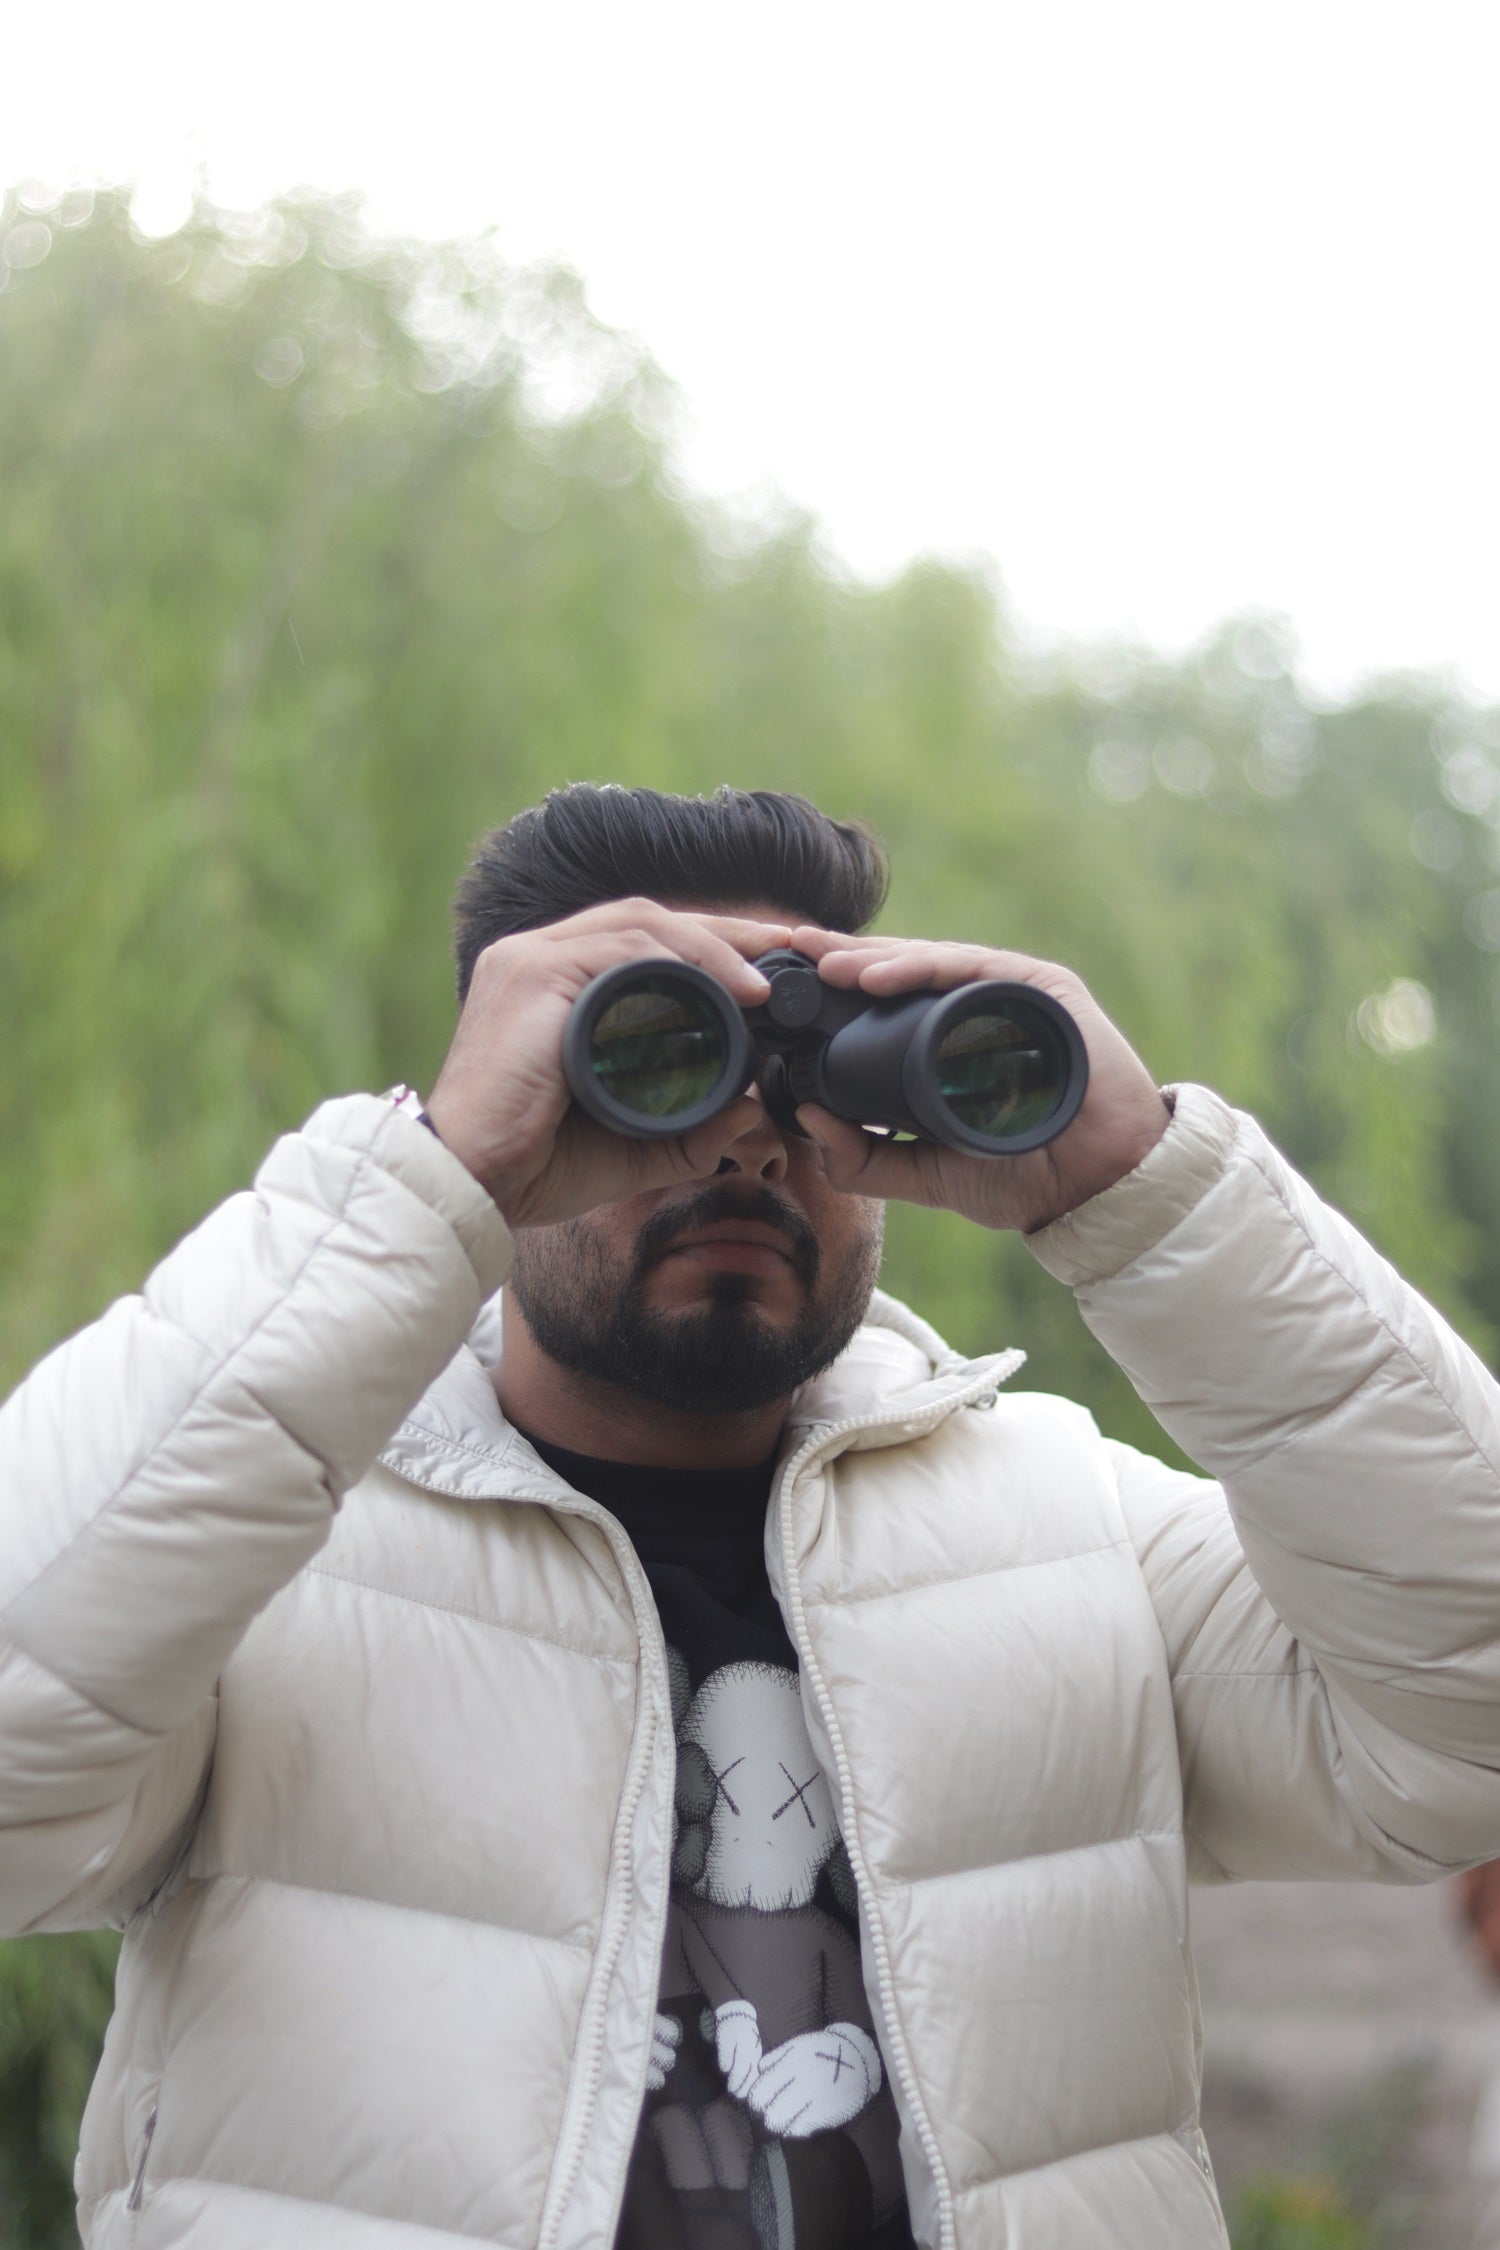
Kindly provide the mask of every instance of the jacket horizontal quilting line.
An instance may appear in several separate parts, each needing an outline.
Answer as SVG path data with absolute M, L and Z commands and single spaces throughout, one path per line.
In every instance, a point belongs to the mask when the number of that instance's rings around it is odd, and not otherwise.
M 0 1741 L 0 1851 L 6 1928 L 17 1934 L 91 1928 L 124 1920 L 140 1897 L 154 1890 L 179 1855 L 185 1827 L 201 1797 L 215 1733 L 215 1698 L 205 1698 L 179 1729 L 144 1736 L 101 1711 L 24 1652 L 0 1647 Z M 129 1900 L 117 1908 L 112 1893 L 113 1869 L 129 1870 Z
M 152 2191 L 150 2214 L 128 2212 L 123 2195 L 98 2206 L 90 2250 L 305 2250 L 427 2250 L 466 2250 L 477 2241 L 490 2245 L 493 2237 L 456 2235 L 452 2230 L 386 2216 L 374 2216 L 260 2187 L 170 2178 L 160 2180 Z M 519 2250 L 519 2238 L 513 2237 L 495 2250 Z
M 218 1650 L 219 1730 L 209 1743 L 202 1696 L 178 1709 L 144 1775 L 130 1728 L 75 1757 L 67 1705 L 47 1698 L 75 1660 L 65 1601 L 34 1604 L 35 1661 L 8 1661 L 0 1612 L 0 1728 L 36 1747 L 5 1779 L 0 1906 L 13 1913 L 17 1870 L 42 1922 L 117 1900 L 129 1911 L 117 2014 L 87 2118 L 79 2183 L 89 2250 L 189 2250 L 271 2240 L 283 2210 L 312 2250 L 418 2250 L 442 2240 L 606 2250 L 645 2077 L 672 1832 L 672 1765 L 659 1636 L 631 1556 L 500 1420 L 483 1367 L 460 1343 L 509 1256 L 492 1206 L 414 1121 L 360 1096 L 326 1108 L 148 1284 L 146 1295 L 52 1358 L 0 1418 L 0 1476 L 20 1529 L 0 1580 L 25 1597 L 30 1557 L 66 1580 L 74 1542 L 118 1501 L 104 1442 L 69 1445 L 91 1401 L 136 1444 L 180 1411 L 169 1345 L 160 1395 L 149 1380 L 159 1309 L 231 1342 L 241 1262 L 338 1313 L 337 1334 L 302 1325 L 295 1368 L 257 1318 L 223 1431 L 236 1477 L 215 1475 L 212 1419 L 127 1501 L 110 1657 L 141 1709 L 165 1669 L 185 1697 Z M 916 1316 L 880 1297 L 852 1350 L 798 1402 L 766 1541 L 799 1652 L 810 1734 L 838 1800 L 861 1888 L 866 1975 L 897 2097 L 918 2232 L 945 2250 L 1084 2250 L 1125 2239 L 1203 2250 L 1226 2240 L 1196 2136 L 1198 2033 L 1175 1793 L 1183 1786 L 1197 1863 L 1222 1871 L 1423 1874 L 1500 1847 L 1499 1738 L 1454 1715 L 1499 1703 L 1500 1652 L 1450 1629 L 1479 1582 L 1500 1593 L 1488 1379 L 1231 1111 L 1185 1088 L 1168 1138 L 1129 1179 L 1033 1245 L 1050 1262 L 1074 1260 L 1089 1321 L 1208 1458 L 1223 1443 L 1231 1494 L 1102 1441 L 1080 1409 L 1004 1392 L 992 1413 L 968 1413 L 1015 1361 L 962 1362 Z M 1354 1453 L 1336 1399 L 1309 1393 L 1307 1334 L 1295 1356 L 1299 1504 L 1287 1509 L 1273 1474 L 1236 1492 L 1241 1432 L 1266 1411 L 1260 1371 L 1245 1364 L 1236 1296 L 1258 1257 L 1330 1322 L 1335 1372 L 1389 1356 L 1392 1383 L 1363 1385 Z M 1326 1471 L 1351 1458 L 1383 1464 L 1370 1486 L 1387 1575 L 1357 1596 L 1323 1558 L 1343 1523 Z M 1403 1516 L 1398 1495 L 1456 1424 L 1471 1432 L 1446 1481 Z M 1258 1562 L 1308 1613 L 1304 1647 L 1233 1557 L 1258 1542 Z M 65 1787 L 97 1846 L 86 1876 L 43 1808 Z M 1406 1678 L 1400 1739 L 1370 1704 L 1374 1662 Z M 210 1752 L 187 1860 L 162 1861 Z M 182 1561 L 175 1612 L 152 1572 L 161 1540 Z M 1174 1385 L 1185 1357 L 1219 1417 Z M 279 1384 L 298 1438 L 278 1442 Z
M 1150 2250 L 1203 2250 L 1206 2244 L 1227 2244 L 1210 2171 L 1201 2156 L 1177 2135 L 1164 2133 L 1089 2150 L 1022 2172 L 979 2183 L 956 2197 L 963 2240 L 981 2246 L 1023 2244 L 1026 2250 L 1121 2250 L 1150 2244 Z

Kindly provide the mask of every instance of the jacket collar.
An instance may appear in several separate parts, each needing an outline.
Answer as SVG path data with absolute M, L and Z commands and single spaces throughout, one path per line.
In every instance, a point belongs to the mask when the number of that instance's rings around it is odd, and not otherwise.
M 915 1423 L 928 1423 L 948 1403 L 973 1394 L 982 1377 L 998 1385 L 1019 1367 L 1025 1355 L 1014 1351 L 972 1361 L 953 1351 L 935 1330 L 898 1300 L 876 1290 L 864 1323 L 836 1362 L 803 1388 L 793 1403 L 782 1455 L 800 1449 L 815 1432 L 854 1423 L 849 1442 L 863 1448 L 899 1442 Z M 380 1453 L 381 1463 L 406 1479 L 459 1500 L 562 1498 L 572 1491 L 503 1416 L 490 1376 L 499 1355 L 499 1293 L 481 1311 L 468 1340 Z

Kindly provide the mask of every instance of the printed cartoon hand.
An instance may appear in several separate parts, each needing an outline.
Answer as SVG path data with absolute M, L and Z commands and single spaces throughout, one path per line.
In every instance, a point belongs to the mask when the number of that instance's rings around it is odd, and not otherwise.
M 767 2054 L 745 2099 L 769 2132 L 788 2138 L 803 2138 L 844 2125 L 858 2115 L 881 2089 L 882 2069 L 878 2050 L 870 2036 L 856 2025 L 845 2022 L 795 2036 Z
M 651 2092 L 661 2092 L 675 2062 L 682 2035 L 682 2024 L 676 2017 L 658 2011 L 655 2016 L 646 2088 Z
M 756 2010 L 750 2001 L 739 2000 L 721 2004 L 715 2011 L 715 2035 L 718 2061 L 731 2095 L 737 2099 L 754 2101 L 750 2091 L 762 2061 L 762 2045 Z

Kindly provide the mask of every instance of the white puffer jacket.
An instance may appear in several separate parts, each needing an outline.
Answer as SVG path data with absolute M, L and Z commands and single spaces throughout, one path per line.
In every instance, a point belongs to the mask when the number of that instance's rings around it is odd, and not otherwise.
M 467 1173 L 412 1119 L 365 1095 L 328 1105 L 160 1267 L 145 1291 L 46 1360 L 0 1416 L 0 1904 L 13 1931 L 124 1922 L 118 2008 L 87 2118 L 78 2178 L 91 2250 L 609 2249 L 646 2078 L 668 1886 L 674 1756 L 663 1642 L 641 1569 L 612 1520 L 560 1483 L 505 1424 L 466 1334 L 508 1267 L 505 1229 Z M 1199 2063 L 1186 1875 L 1424 1877 L 1500 1849 L 1500 1489 L 1495 1385 L 1431 1312 L 1285 1168 L 1251 1122 L 1184 1088 L 1170 1133 L 1139 1171 L 1037 1243 L 1167 1426 L 1230 1493 L 1110 1443 L 1070 1404 L 998 1389 L 1019 1355 L 966 1363 L 889 1299 L 797 1409 L 767 1524 L 770 1566 L 799 1655 L 809 1730 L 834 1792 L 860 1893 L 865 1973 L 903 2123 L 902 2148 L 919 2239 L 948 2250 L 1207 2250 L 1226 2241 L 1197 2122 Z

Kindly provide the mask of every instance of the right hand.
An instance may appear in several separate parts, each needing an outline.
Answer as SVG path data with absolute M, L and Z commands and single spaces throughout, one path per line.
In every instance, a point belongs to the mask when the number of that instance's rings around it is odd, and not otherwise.
M 647 2091 L 662 2092 L 676 2061 L 683 2028 L 680 2018 L 658 2011 L 655 2016 L 647 2075 Z
M 762 2044 L 756 2009 L 750 2001 L 741 1999 L 720 2004 L 714 2013 L 717 2058 L 729 2092 L 735 2099 L 746 2100 L 762 2063 Z
M 684 1135 L 638 1141 L 607 1130 L 573 1105 L 561 1062 L 563 1030 L 574 1002 L 595 975 L 626 961 L 673 956 L 713 974 L 740 1006 L 763 1002 L 768 987 L 749 959 L 789 941 L 789 926 L 722 915 L 676 911 L 639 897 L 610 902 L 558 922 L 496 940 L 479 957 L 453 1042 L 426 1107 L 440 1138 L 488 1190 L 511 1229 L 555 1224 L 631 1195 L 711 1176 L 732 1144 L 751 1127 L 761 1110 L 758 1094 L 741 1095 L 718 1115 Z

